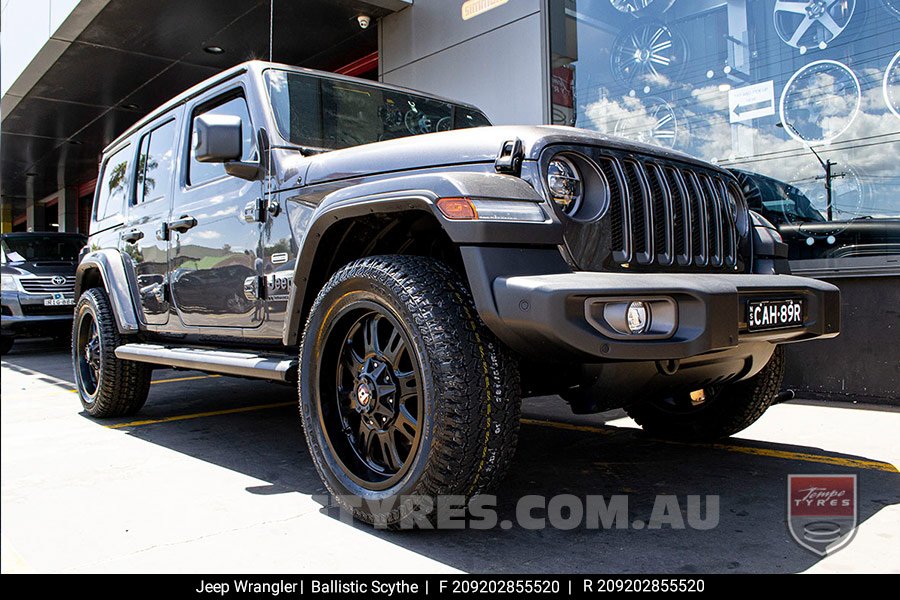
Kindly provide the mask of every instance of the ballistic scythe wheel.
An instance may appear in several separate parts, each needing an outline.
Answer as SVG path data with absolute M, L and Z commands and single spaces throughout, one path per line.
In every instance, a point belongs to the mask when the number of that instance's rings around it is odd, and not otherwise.
M 131 415 L 140 410 L 148 395 L 152 369 L 144 364 L 118 359 L 115 355 L 115 348 L 123 342 L 117 330 L 109 300 L 104 290 L 94 287 L 83 294 L 76 305 L 72 337 L 72 358 L 77 389 L 83 408 L 92 416 L 101 418 Z
M 480 321 L 468 290 L 456 274 L 441 263 L 428 258 L 407 256 L 382 256 L 356 260 L 336 272 L 316 297 L 305 329 L 300 352 L 300 411 L 310 452 L 320 476 L 336 502 L 361 520 L 381 526 L 404 527 L 404 519 L 418 508 L 410 502 L 441 495 L 470 496 L 491 491 L 504 476 L 515 449 L 520 406 L 518 372 L 513 361 Z

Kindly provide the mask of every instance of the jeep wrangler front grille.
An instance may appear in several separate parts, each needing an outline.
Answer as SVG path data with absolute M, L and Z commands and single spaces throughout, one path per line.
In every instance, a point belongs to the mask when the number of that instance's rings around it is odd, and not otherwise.
M 729 181 L 719 174 L 677 164 L 649 159 L 621 158 L 604 155 L 595 157 L 596 163 L 605 176 L 610 189 L 609 224 L 612 261 L 622 266 L 645 265 L 735 271 L 740 261 L 741 233 L 738 223 L 738 206 L 740 191 Z

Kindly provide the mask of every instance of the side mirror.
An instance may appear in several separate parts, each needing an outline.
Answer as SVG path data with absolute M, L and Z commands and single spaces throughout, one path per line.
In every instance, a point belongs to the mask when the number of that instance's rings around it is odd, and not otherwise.
M 241 161 L 242 151 L 242 123 L 240 117 L 229 115 L 204 115 L 195 119 L 193 136 L 194 156 L 199 162 L 212 163 L 224 163 L 224 170 L 230 175 L 247 180 L 256 180 L 262 177 L 263 170 L 259 162 L 249 162 Z
M 222 163 L 240 160 L 242 153 L 242 125 L 240 117 L 228 115 L 203 115 L 194 120 L 193 149 L 196 160 L 206 163 Z

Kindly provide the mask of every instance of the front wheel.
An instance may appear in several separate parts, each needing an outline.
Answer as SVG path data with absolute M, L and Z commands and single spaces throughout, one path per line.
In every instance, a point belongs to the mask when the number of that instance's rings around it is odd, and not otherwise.
M 11 336 L 2 335 L 4 336 L 0 336 L 0 355 L 4 355 L 8 353 L 12 349 L 14 342 L 14 338 Z
M 416 510 L 420 516 L 439 495 L 470 496 L 491 491 L 504 476 L 516 447 L 520 406 L 518 371 L 513 361 L 479 319 L 468 290 L 456 274 L 441 263 L 424 257 L 384 256 L 357 260 L 340 269 L 321 290 L 311 310 L 301 345 L 300 370 L 300 409 L 310 453 L 321 477 L 337 503 L 363 521 L 382 526 L 404 527 L 404 518 Z M 433 512 L 426 517 L 433 522 Z
M 648 433 L 657 437 L 687 441 L 711 441 L 732 435 L 748 427 L 762 416 L 766 409 L 772 405 L 781 388 L 784 374 L 784 351 L 779 345 L 764 368 L 751 378 L 731 384 L 712 386 L 691 392 L 683 392 L 666 397 L 642 401 L 626 407 L 626 412 Z

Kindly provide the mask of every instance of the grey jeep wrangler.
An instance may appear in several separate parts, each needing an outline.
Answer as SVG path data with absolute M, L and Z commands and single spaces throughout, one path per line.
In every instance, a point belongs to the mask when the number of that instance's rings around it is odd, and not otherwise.
M 102 155 L 89 241 L 77 267 L 72 357 L 81 403 L 93 417 L 116 417 L 136 413 L 145 402 L 154 365 L 295 383 L 309 452 L 328 490 L 337 497 L 376 500 L 405 496 L 472 495 L 490 490 L 503 478 L 515 450 L 522 395 L 559 394 L 580 414 L 622 407 L 653 436 L 707 441 L 732 434 L 753 423 L 778 396 L 784 368 L 781 344 L 838 335 L 841 303 L 835 286 L 786 274 L 786 250 L 773 226 L 749 210 L 734 174 L 682 154 L 569 127 L 493 127 L 478 108 L 385 85 L 270 63 L 249 61 L 198 85 L 147 115 L 111 144 Z M 371 522 L 396 523 L 406 506 L 376 503 L 353 506 L 356 517 Z

